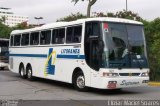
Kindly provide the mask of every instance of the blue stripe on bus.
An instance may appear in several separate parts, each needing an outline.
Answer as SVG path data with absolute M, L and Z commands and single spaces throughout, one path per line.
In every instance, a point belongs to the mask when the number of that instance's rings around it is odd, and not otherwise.
M 47 55 L 41 54 L 9 54 L 9 56 L 24 57 L 34 57 L 47 58 Z
M 32 57 L 43 58 L 47 58 L 47 55 L 43 54 L 9 54 L 9 56 L 22 57 Z M 85 56 L 83 55 L 57 55 L 57 58 L 61 58 L 72 59 L 85 59 Z
M 57 58 L 61 58 L 74 59 L 85 59 L 85 56 L 83 55 L 57 55 Z

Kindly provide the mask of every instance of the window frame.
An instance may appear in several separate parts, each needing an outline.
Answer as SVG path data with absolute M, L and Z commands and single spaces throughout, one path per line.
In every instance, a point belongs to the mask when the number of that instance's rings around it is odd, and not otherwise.
M 15 34 L 13 38 L 13 46 L 18 47 L 16 46 L 21 46 L 21 36 L 22 38 L 21 34 Z M 19 45 L 15 45 L 15 36 L 20 36 L 19 43 Z
M 21 36 L 21 46 L 29 46 L 30 44 L 30 32 L 26 32 L 28 33 L 22 33 Z M 22 45 L 22 39 L 24 34 L 29 34 L 28 35 L 29 38 L 28 45 L 24 44 L 26 45 Z M 25 36 L 26 36 L 27 35 L 25 35 Z
M 30 36 L 29 43 L 30 46 L 35 46 L 40 45 L 40 31 L 32 31 L 34 32 L 30 32 Z M 33 44 L 31 44 L 31 36 L 34 36 L 32 34 L 34 33 L 38 33 L 38 43 L 36 44 L 35 45 L 32 41 Z
M 52 29 L 45 29 L 47 30 L 43 30 L 39 31 L 39 37 L 40 41 L 39 39 L 39 45 L 51 45 L 52 43 Z M 50 39 L 49 44 L 41 44 L 41 33 L 46 31 L 50 31 Z
M 79 24 L 75 25 L 66 27 L 66 41 L 65 39 L 66 43 L 67 44 L 72 44 L 77 43 L 81 43 L 82 41 L 83 27 L 83 25 L 82 24 Z M 75 37 L 75 27 L 81 27 L 81 37 L 80 35 L 81 38 L 79 42 L 74 42 L 73 40 Z M 71 36 L 73 37 L 72 41 L 69 41 L 68 43 L 67 38 L 67 33 L 68 29 L 67 31 L 68 28 L 73 28 L 72 31 L 72 35 Z
M 54 44 L 65 44 L 66 43 L 66 27 L 59 27 L 59 28 L 54 28 L 54 29 L 53 28 L 51 33 L 52 35 L 51 35 L 51 43 L 53 46 Z M 64 38 L 64 41 L 62 43 L 57 43 L 56 40 L 54 40 L 55 42 L 53 43 L 53 31 L 56 31 L 57 30 L 58 36 L 59 36 L 59 30 L 64 29 L 64 37 L 63 37 Z M 54 35 L 55 37 L 54 38 L 57 38 L 57 35 Z M 59 38 L 59 37 L 58 37 Z

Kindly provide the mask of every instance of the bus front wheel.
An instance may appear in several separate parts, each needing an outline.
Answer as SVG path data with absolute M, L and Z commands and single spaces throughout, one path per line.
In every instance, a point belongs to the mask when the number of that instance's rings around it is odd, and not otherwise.
M 79 91 L 87 91 L 88 89 L 85 85 L 85 78 L 83 73 L 81 72 L 79 72 L 75 74 L 74 79 L 74 87 Z

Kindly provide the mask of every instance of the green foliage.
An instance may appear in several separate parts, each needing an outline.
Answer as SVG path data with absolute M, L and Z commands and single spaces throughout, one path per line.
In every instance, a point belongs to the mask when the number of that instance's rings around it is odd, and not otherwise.
M 13 30 L 20 29 L 28 29 L 33 27 L 29 26 L 28 26 L 27 22 L 23 22 L 19 24 L 14 27 L 13 26 Z
M 73 14 L 72 14 L 63 18 L 58 19 L 57 22 L 63 21 L 70 22 L 68 21 L 73 21 L 79 19 L 86 18 L 88 17 L 84 15 L 78 12 L 79 13 Z
M 113 13 L 109 12 L 105 14 L 101 12 L 100 13 L 94 12 L 94 17 L 115 17 L 129 19 L 138 21 L 142 21 L 142 19 L 138 14 L 131 11 L 127 11 L 123 10 L 121 11 L 117 11 L 119 12 Z
M 99 12 L 94 12 L 93 15 L 93 17 L 115 17 L 128 19 L 140 21 L 144 21 L 138 14 L 131 11 L 127 11 L 127 12 L 124 10 L 120 11 L 119 11 L 115 13 L 109 12 L 105 14 L 106 13 L 101 12 L 97 13 Z M 62 21 L 67 21 L 65 22 L 73 21 L 78 19 L 87 18 L 87 16 L 82 14 L 78 12 L 79 13 L 74 14 L 72 13 L 71 15 L 58 19 L 57 22 Z
M 10 34 L 12 30 L 13 29 L 5 25 L 0 22 L 0 38 L 9 38 Z
M 151 71 L 151 80 L 155 80 L 159 79 L 155 76 L 159 76 L 156 74 L 160 74 L 160 31 L 159 33 L 160 29 L 160 18 L 156 18 L 156 19 L 150 22 L 148 22 L 145 20 L 141 21 L 144 23 L 145 28 L 145 32 L 147 44 L 147 49 L 148 53 L 149 63 Z
M 141 21 L 142 19 L 138 14 L 131 11 L 130 11 L 122 10 L 124 11 L 120 11 L 115 14 L 116 16 L 116 17 L 129 19 L 134 20 Z
M 5 23 L 6 19 L 5 15 L 4 17 L 3 15 L 0 19 L 0 23 Z
M 10 37 L 10 33 L 14 30 L 21 29 L 25 29 L 32 28 L 32 26 L 28 26 L 26 22 L 24 22 L 20 24 L 18 24 L 18 25 L 14 27 L 10 27 L 5 25 L 1 22 L 0 23 L 0 38 L 9 38 Z

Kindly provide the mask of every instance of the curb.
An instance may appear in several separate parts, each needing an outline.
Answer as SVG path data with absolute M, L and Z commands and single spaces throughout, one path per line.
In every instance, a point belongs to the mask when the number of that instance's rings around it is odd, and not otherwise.
M 160 88 L 160 82 L 149 82 L 148 85 L 151 86 L 159 86 Z

